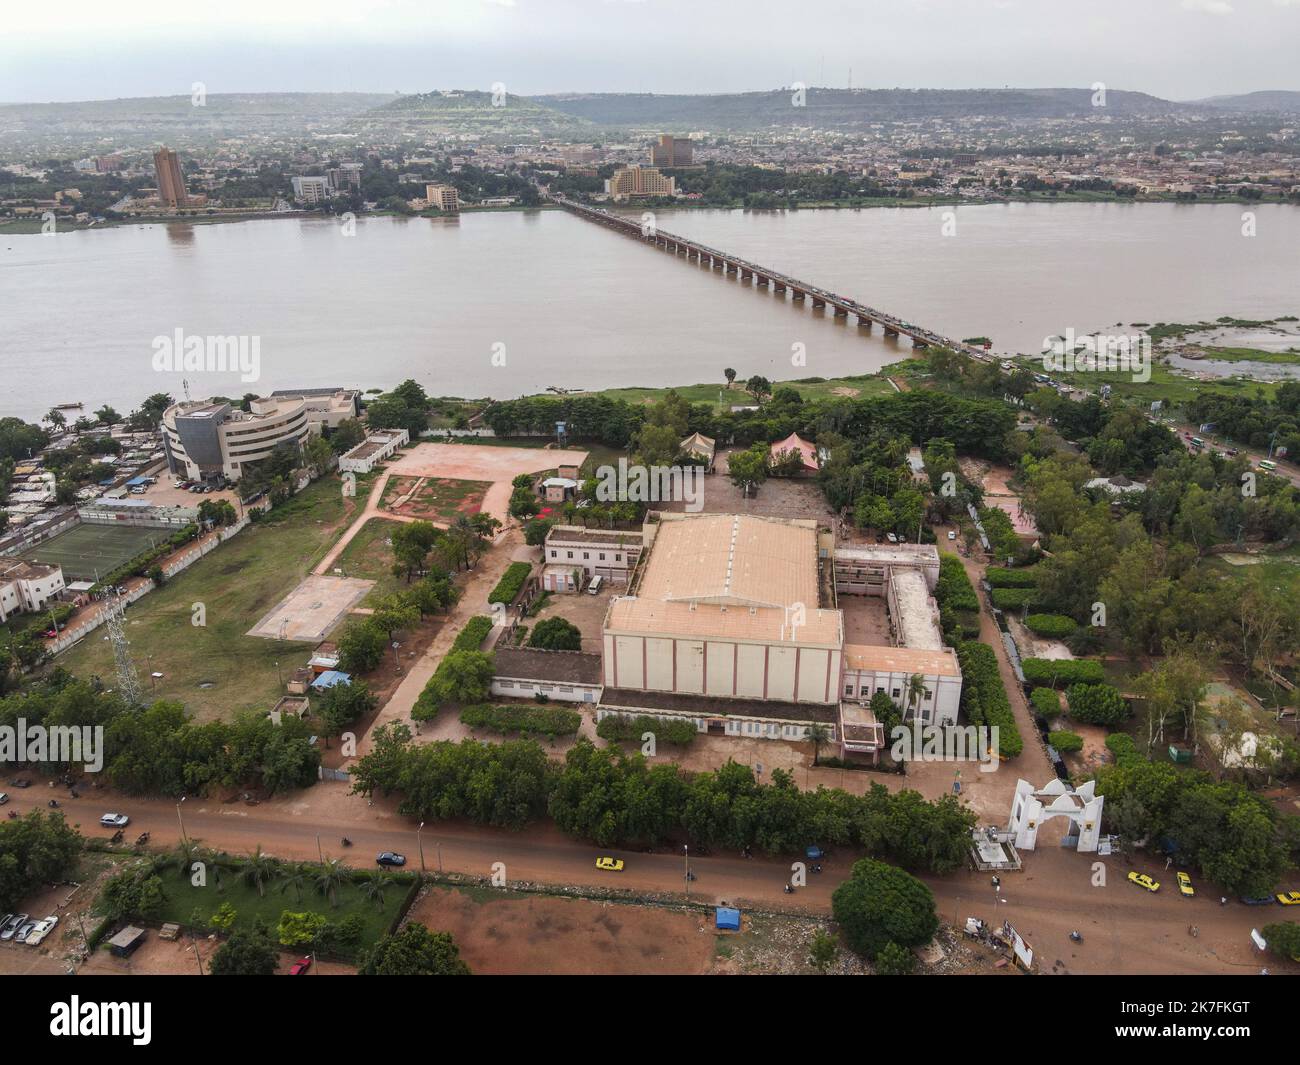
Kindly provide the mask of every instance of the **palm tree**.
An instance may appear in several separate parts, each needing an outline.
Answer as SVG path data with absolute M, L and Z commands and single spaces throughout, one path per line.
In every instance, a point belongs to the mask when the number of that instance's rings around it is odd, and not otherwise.
M 224 885 L 225 874 L 231 871 L 234 866 L 228 852 L 218 852 L 206 848 L 202 853 L 202 859 L 211 873 L 218 893 L 224 892 Z
M 193 840 L 187 839 L 178 843 L 172 852 L 172 862 L 177 871 L 183 875 L 189 875 L 195 862 L 200 860 L 204 849 Z
M 283 881 L 280 888 L 282 894 L 292 888 L 297 902 L 302 903 L 302 889 L 308 882 L 314 878 L 314 871 L 312 867 L 300 864 L 296 864 L 285 868 L 283 876 Z
M 919 716 L 921 702 L 931 694 L 926 687 L 924 677 L 919 674 L 914 674 L 909 677 L 905 694 L 906 704 L 913 712 L 914 716 Z
M 350 871 L 340 858 L 333 858 L 322 863 L 315 875 L 316 886 L 329 900 L 331 907 L 337 907 L 337 894 L 339 887 L 349 879 Z
M 278 863 L 263 851 L 259 843 L 255 850 L 249 857 L 240 874 L 244 882 L 251 884 L 256 888 L 260 897 L 264 897 L 266 883 L 275 878 L 279 873 Z
M 820 745 L 830 740 L 830 731 L 824 723 L 814 722 L 807 727 L 805 734 L 806 738 L 814 743 L 814 753 L 813 766 L 818 765 Z
M 372 875 L 361 881 L 360 890 L 367 901 L 375 901 L 381 910 L 385 904 L 384 896 L 390 884 L 387 878 L 377 875 Z

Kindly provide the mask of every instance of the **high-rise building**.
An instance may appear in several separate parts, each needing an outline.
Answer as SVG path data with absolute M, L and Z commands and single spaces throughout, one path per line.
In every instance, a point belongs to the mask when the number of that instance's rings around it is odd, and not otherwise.
M 689 138 L 676 137 L 671 134 L 662 134 L 656 143 L 651 146 L 649 160 L 652 166 L 661 167 L 688 166 L 692 164 L 693 154 L 693 145 Z
M 157 176 L 159 200 L 166 206 L 173 208 L 182 208 L 188 206 L 189 199 L 183 175 L 177 154 L 164 146 L 154 153 L 154 159 Z
M 455 186 L 438 184 L 428 184 L 426 188 L 426 199 L 429 205 L 443 211 L 457 212 L 459 208 L 458 194 Z
M 653 167 L 630 166 L 616 170 L 606 182 L 606 192 L 616 200 L 647 196 L 657 196 L 670 197 L 676 194 L 674 179 L 662 175 L 658 169 Z
M 295 199 L 300 202 L 309 205 L 323 202 L 329 199 L 330 193 L 329 183 L 326 177 L 320 176 L 296 176 L 291 179 Z
M 361 165 L 354 163 L 344 163 L 340 167 L 328 169 L 326 173 L 331 190 L 337 192 L 359 191 L 361 187 Z

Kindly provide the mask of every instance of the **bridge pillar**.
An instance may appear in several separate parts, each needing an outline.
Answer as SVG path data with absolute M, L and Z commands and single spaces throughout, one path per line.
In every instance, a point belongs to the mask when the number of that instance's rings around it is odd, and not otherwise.
M 911 340 L 913 348 L 928 348 L 928 342 L 912 336 Z
M 824 309 L 826 305 L 825 301 L 817 297 L 813 297 L 812 302 L 813 309 Z
M 744 268 L 739 268 L 739 272 L 741 279 L 747 281 L 753 279 L 753 273 L 751 270 Z
M 806 298 L 806 294 L 804 291 L 796 289 L 792 289 L 792 299 L 795 301 L 802 301 Z
M 755 283 L 760 286 L 768 286 L 771 280 L 767 275 L 755 274 Z
M 884 326 L 884 332 L 886 336 L 892 336 L 897 337 L 899 334 L 898 330 L 892 328 L 888 326 Z
M 738 273 L 739 269 L 735 263 L 725 260 L 724 260 L 723 265 L 724 269 L 724 273 Z
M 844 308 L 839 306 L 834 306 L 834 317 L 848 317 L 848 311 Z
M 869 316 L 859 315 L 858 323 L 860 327 L 870 331 L 872 330 L 874 322 Z
M 786 291 L 786 285 L 778 281 L 773 281 L 772 287 L 774 292 L 783 293 Z

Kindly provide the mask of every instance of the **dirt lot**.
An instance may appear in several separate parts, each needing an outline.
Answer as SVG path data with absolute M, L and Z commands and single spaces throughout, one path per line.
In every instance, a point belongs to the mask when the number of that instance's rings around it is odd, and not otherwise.
M 298 642 L 315 642 L 323 639 L 370 590 L 375 582 L 354 578 L 312 575 L 306 578 L 287 596 L 277 604 L 249 631 L 247 635 Z
M 736 513 L 791 518 L 817 519 L 829 523 L 835 517 L 826 502 L 822 492 L 814 480 L 808 479 L 775 478 L 767 480 L 753 497 L 743 498 L 740 490 L 732 484 L 726 473 L 726 454 L 718 456 L 715 472 L 703 478 L 703 513 Z M 667 511 L 685 511 L 685 503 L 674 502 L 657 505 L 659 509 Z
M 844 635 L 845 643 L 879 646 L 891 646 L 893 642 L 890 637 L 886 603 L 883 597 L 857 595 L 845 595 L 838 600 L 843 615 Z
M 444 477 L 392 477 L 388 482 L 381 505 L 384 511 L 443 524 L 449 524 L 460 515 L 469 516 L 480 512 L 486 492 L 492 487 L 491 482 L 452 479 Z
M 708 973 L 714 959 L 714 937 L 703 913 L 500 891 L 475 887 L 456 889 L 434 886 L 412 906 L 411 918 L 433 929 L 450 932 L 460 948 L 461 955 L 476 974 L 609 975 L 628 973 L 663 975 Z
M 605 584 L 598 595 L 591 595 L 586 592 L 551 594 L 536 616 L 527 618 L 525 624 L 531 629 L 540 621 L 550 617 L 563 617 L 578 627 L 582 635 L 582 651 L 601 654 L 602 646 L 601 633 L 604 620 L 611 598 L 626 589 L 626 585 Z
M 144 499 L 153 506 L 168 507 L 181 507 L 197 509 L 200 503 L 206 500 L 228 500 L 239 514 L 243 511 L 235 490 L 231 488 L 199 494 L 173 486 L 172 475 L 165 468 L 158 476 L 158 483 L 150 486 L 143 495 L 128 494 L 127 499 Z

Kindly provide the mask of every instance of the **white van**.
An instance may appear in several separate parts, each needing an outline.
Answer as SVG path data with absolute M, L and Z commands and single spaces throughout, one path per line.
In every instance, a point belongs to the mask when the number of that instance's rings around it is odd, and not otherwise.
M 600 575 L 596 575 L 591 579 L 586 592 L 591 595 L 598 595 L 606 578 Z

